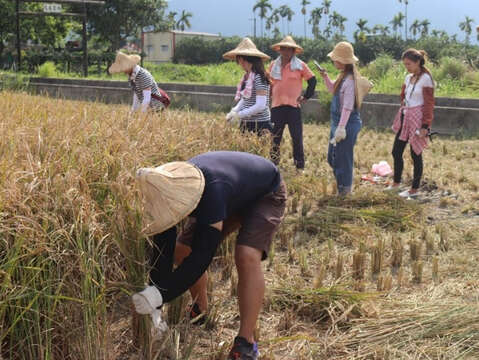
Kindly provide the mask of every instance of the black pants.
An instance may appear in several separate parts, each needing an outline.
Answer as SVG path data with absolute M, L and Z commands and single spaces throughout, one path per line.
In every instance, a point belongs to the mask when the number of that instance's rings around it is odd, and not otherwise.
M 242 132 L 246 132 L 247 131 L 256 133 L 259 136 L 263 135 L 272 131 L 271 121 L 262 121 L 261 122 L 251 121 L 245 122 L 247 121 L 242 121 L 240 124 L 240 128 Z
M 400 134 L 402 129 L 403 116 L 401 116 L 401 129 L 397 132 L 393 146 L 392 154 L 394 161 L 394 183 L 400 183 L 404 166 L 403 155 L 407 142 L 399 139 Z M 414 167 L 412 187 L 414 189 L 418 189 L 420 185 L 421 178 L 423 173 L 423 163 L 422 154 L 416 155 L 411 146 L 410 150 L 413 161 Z
M 271 160 L 278 166 L 280 159 L 280 146 L 285 126 L 287 125 L 292 139 L 293 147 L 293 157 L 295 165 L 299 169 L 304 169 L 305 163 L 303 145 L 303 127 L 300 108 L 289 106 L 279 106 L 271 109 L 271 119 L 273 123 L 273 128 L 272 132 L 273 136 L 273 143 L 271 153 Z

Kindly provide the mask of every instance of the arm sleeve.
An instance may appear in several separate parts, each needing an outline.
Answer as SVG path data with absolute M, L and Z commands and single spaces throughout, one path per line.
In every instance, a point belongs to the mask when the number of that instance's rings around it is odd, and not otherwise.
M 238 112 L 239 117 L 241 118 L 248 117 L 252 115 L 256 114 L 266 109 L 267 97 L 268 96 L 256 96 L 256 101 L 254 105 Z
M 338 126 L 341 126 L 346 127 L 348 121 L 351 113 L 352 111 L 343 107 L 341 114 L 340 120 Z
M 352 78 L 348 78 L 343 82 L 340 93 L 341 99 L 342 108 L 345 109 L 350 110 L 354 110 L 355 102 L 355 84 L 353 79 Z
M 426 126 L 426 128 L 430 127 L 432 123 L 433 119 L 433 114 L 435 102 L 434 95 L 434 88 L 432 87 L 423 87 L 423 95 L 424 99 L 423 116 L 422 123 L 423 127 Z
M 238 112 L 241 107 L 242 107 L 242 106 L 244 102 L 242 97 L 238 102 L 232 109 L 233 111 Z
M 147 110 L 149 103 L 150 105 L 151 99 L 151 90 L 143 90 L 143 100 L 141 105 L 141 109 L 143 112 Z
M 334 92 L 334 88 L 335 82 L 332 81 L 329 77 L 327 73 L 323 73 L 322 76 L 325 83 L 326 89 L 327 87 L 328 92 L 332 93 Z
M 139 102 L 138 98 L 135 91 L 134 93 L 133 91 L 133 101 L 131 111 L 133 112 L 137 110 L 139 106 Z
M 311 78 L 307 80 L 308 85 L 304 96 L 306 99 L 310 99 L 314 94 L 315 89 L 317 81 L 315 76 L 312 76 Z
M 222 238 L 221 232 L 217 229 L 211 226 L 197 224 L 195 229 L 192 246 L 192 251 L 175 270 L 166 277 L 162 277 L 158 284 L 153 278 L 153 283 L 160 289 L 164 302 L 169 302 L 187 291 L 205 272 L 212 261 Z

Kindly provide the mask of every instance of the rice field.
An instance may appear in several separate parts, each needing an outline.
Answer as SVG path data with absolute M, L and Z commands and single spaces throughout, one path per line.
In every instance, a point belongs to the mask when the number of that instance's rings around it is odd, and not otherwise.
M 142 233 L 142 204 L 134 179 L 136 168 L 185 159 L 204 151 L 225 149 L 251 152 L 268 157 L 270 139 L 244 135 L 224 123 L 223 114 L 208 114 L 185 110 L 170 110 L 161 116 L 129 115 L 127 106 L 61 100 L 4 91 L 0 101 L 0 359 L 224 359 L 239 326 L 236 295 L 236 275 L 232 255 L 234 236 L 223 243 L 210 269 L 209 293 L 211 306 L 205 325 L 196 326 L 185 319 L 185 308 L 190 301 L 188 293 L 165 308 L 170 330 L 161 337 L 152 336 L 147 319 L 133 315 L 129 295 L 145 284 L 145 239 Z M 362 129 L 356 146 L 354 195 L 343 199 L 335 197 L 334 179 L 326 160 L 328 126 L 307 124 L 304 130 L 307 161 L 305 173 L 297 174 L 293 164 L 289 137 L 284 138 L 280 168 L 288 186 L 287 213 L 268 259 L 264 263 L 267 291 L 257 330 L 261 359 L 479 359 L 479 182 L 478 139 L 436 138 L 425 154 L 424 185 L 419 201 L 405 201 L 383 191 L 387 180 L 379 184 L 359 180 L 380 160 L 391 162 L 392 132 Z M 405 185 L 411 184 L 412 163 L 406 150 Z

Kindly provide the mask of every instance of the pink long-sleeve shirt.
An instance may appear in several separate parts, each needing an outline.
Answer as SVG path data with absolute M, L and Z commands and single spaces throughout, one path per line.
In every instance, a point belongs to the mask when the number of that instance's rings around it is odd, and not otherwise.
M 354 109 L 355 103 L 355 88 L 354 79 L 352 75 L 347 75 L 339 91 L 340 103 L 341 115 L 340 119 L 339 126 L 346 126 L 349 119 L 351 113 Z M 331 93 L 334 93 L 334 88 L 336 81 L 332 81 L 326 72 L 322 76 L 328 91 Z

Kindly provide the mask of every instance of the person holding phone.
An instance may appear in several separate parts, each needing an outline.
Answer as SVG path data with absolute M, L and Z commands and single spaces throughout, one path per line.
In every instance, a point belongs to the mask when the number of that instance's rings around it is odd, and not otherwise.
M 333 94 L 331 106 L 331 126 L 328 151 L 328 162 L 332 168 L 336 179 L 338 194 L 342 196 L 349 194 L 352 190 L 353 176 L 353 160 L 354 148 L 358 134 L 362 125 L 359 111 L 364 97 L 372 86 L 370 82 L 365 78 L 361 77 L 355 65 L 358 59 L 354 54 L 354 50 L 351 44 L 347 42 L 339 42 L 328 55 L 332 60 L 335 66 L 340 72 L 339 76 L 334 82 L 330 79 L 325 69 L 317 65 L 321 75 L 329 92 Z
M 399 193 L 400 196 L 406 198 L 414 198 L 418 196 L 418 191 L 423 171 L 423 163 L 422 152 L 427 147 L 428 137 L 433 119 L 433 114 L 435 101 L 434 96 L 434 83 L 430 71 L 425 67 L 426 55 L 425 51 L 411 48 L 403 53 L 401 58 L 408 73 L 403 84 L 400 96 L 401 100 L 401 106 L 393 122 L 392 129 L 396 134 L 393 146 L 392 153 L 394 161 L 394 182 L 386 190 L 399 191 L 404 164 L 403 157 L 403 153 L 407 144 L 410 143 L 410 149 L 414 167 L 412 184 L 410 188 Z
M 294 163 L 298 171 L 302 171 L 305 166 L 305 162 L 303 144 L 303 127 L 300 106 L 313 96 L 316 84 L 316 79 L 314 75 L 307 65 L 296 56 L 303 53 L 303 48 L 297 44 L 291 36 L 287 36 L 280 42 L 273 45 L 272 49 L 280 53 L 280 56 L 271 63 L 269 68 L 272 84 L 272 99 L 271 120 L 273 124 L 273 143 L 271 151 L 271 156 L 272 160 L 275 164 L 279 164 L 280 160 L 280 146 L 285 126 L 288 125 L 293 145 L 293 153 Z M 307 81 L 308 86 L 304 94 L 302 94 L 302 88 L 303 80 Z

